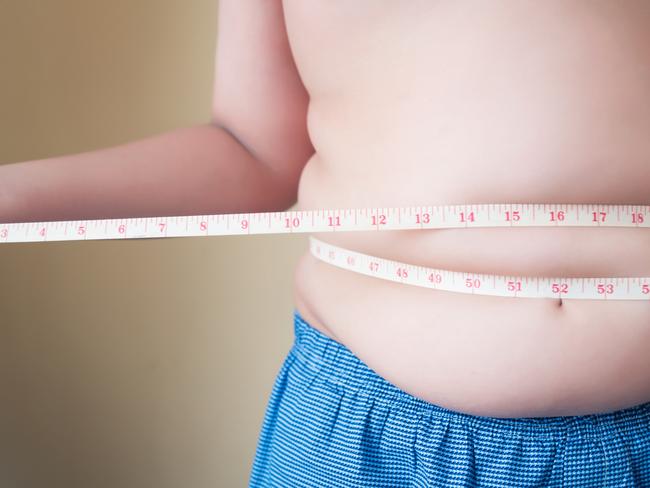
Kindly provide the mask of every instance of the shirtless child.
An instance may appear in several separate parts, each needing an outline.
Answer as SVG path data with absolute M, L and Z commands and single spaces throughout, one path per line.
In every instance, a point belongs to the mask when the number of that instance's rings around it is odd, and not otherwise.
M 493 0 L 486 2 L 415 0 L 221 0 L 212 122 L 101 151 L 0 167 L 0 221 L 34 221 L 285 210 L 296 202 L 300 209 L 499 203 L 553 203 L 650 204 L 650 5 L 647 1 Z M 380 280 L 332 267 L 305 252 L 295 271 L 295 343 L 279 373 L 267 410 L 250 479 L 251 486 L 384 486 L 579 487 L 650 486 L 650 302 L 493 297 L 424 289 Z M 435 268 L 501 275 L 552 277 L 650 276 L 650 233 L 644 228 L 532 228 L 528 227 L 337 233 L 316 235 L 323 241 L 372 255 Z

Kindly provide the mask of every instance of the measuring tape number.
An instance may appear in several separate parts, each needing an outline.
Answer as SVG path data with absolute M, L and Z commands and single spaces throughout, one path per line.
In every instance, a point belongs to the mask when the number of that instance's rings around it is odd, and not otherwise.
M 0 243 L 127 239 L 322 232 L 335 232 L 489 227 L 627 227 L 650 228 L 650 205 L 566 204 L 506 204 L 486 204 L 307 210 L 272 212 L 89 220 L 12 223 L 0 224 Z M 310 237 L 310 250 L 313 255 L 330 264 L 375 277 L 442 290 L 499 296 L 610 299 L 650 299 L 650 278 L 638 277 L 610 278 L 550 278 L 483 275 L 425 268 L 366 255 L 331 245 Z

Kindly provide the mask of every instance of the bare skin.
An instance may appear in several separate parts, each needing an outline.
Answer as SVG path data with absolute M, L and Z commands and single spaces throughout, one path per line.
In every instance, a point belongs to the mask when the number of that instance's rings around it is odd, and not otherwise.
M 299 209 L 485 203 L 577 203 L 650 204 L 650 34 L 647 29 L 650 13 L 648 2 L 451 2 L 372 0 L 338 1 L 284 0 L 287 29 L 299 72 L 310 95 L 309 132 L 316 151 L 302 173 L 298 194 Z M 408 393 L 437 404 L 471 414 L 503 417 L 573 415 L 611 411 L 650 401 L 650 302 L 536 299 L 477 296 L 423 289 L 366 277 L 319 262 L 306 252 L 296 268 L 295 306 L 314 327 L 345 345 L 379 374 Z M 369 254 L 437 268 L 506 275 L 586 277 L 650 276 L 650 233 L 645 229 L 523 228 L 515 229 L 461 229 L 367 233 L 317 234 L 321 240 Z
M 220 0 L 213 115 L 210 123 L 184 128 L 117 147 L 0 167 L 0 222 L 9 222 L 270 211 L 285 209 L 297 202 L 299 209 L 475 203 L 571 203 L 650 204 L 650 5 L 644 0 L 617 2 L 568 0 L 465 2 L 418 0 Z M 375 279 L 329 266 L 304 253 L 295 270 L 296 309 L 317 329 L 348 347 L 375 371 L 406 392 L 439 405 L 472 414 L 504 417 L 573 415 L 611 411 L 650 401 L 650 301 L 563 300 L 491 297 L 430 290 Z M 318 235 L 322 240 L 358 251 L 415 264 L 459 271 L 508 275 L 584 277 L 650 276 L 650 234 L 646 229 L 524 228 L 516 229 L 459 229 Z

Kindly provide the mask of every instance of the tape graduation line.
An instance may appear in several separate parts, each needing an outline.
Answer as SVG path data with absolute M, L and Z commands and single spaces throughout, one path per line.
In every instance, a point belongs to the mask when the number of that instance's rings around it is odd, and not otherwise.
M 483 204 L 302 210 L 294 211 L 111 219 L 14 223 L 0 224 L 0 243 L 100 240 L 291 233 L 305 233 L 489 227 L 627 227 L 650 228 L 650 205 L 570 204 L 530 204 L 502 203 L 498 204 Z M 453 272 L 446 270 L 431 270 L 435 281 L 420 281 L 421 286 L 460 292 L 503 296 L 617 299 L 650 299 L 650 279 L 641 277 L 621 278 L 560 278 L 504 277 Z M 390 271 L 370 275 L 414 285 L 419 266 L 392 262 L 396 267 Z M 365 272 L 348 264 L 347 258 L 363 260 L 371 259 L 383 266 L 388 266 L 389 261 L 328 245 L 327 251 L 345 255 L 345 261 L 327 260 L 332 264 L 359 272 Z M 482 285 L 486 280 L 495 283 L 491 289 Z M 325 245 L 312 237 L 310 247 L 316 242 Z

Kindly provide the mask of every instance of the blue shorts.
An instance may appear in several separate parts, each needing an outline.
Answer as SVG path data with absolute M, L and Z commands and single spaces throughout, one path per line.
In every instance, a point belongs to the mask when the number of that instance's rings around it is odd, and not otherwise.
M 650 487 L 650 403 L 608 413 L 577 416 L 502 418 L 475 416 L 446 409 L 408 394 L 379 376 L 344 346 L 316 330 L 294 310 L 295 341 L 277 376 L 265 415 L 250 479 L 250 487 L 496 487 L 500 488 L 551 487 Z

